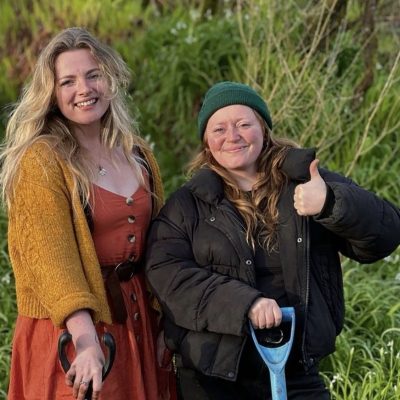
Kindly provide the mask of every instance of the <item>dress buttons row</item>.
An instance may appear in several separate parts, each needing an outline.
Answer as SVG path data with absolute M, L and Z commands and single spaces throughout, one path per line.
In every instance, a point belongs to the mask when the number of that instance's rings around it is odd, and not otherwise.
M 135 235 L 131 234 L 130 236 L 129 234 L 127 238 L 130 243 L 135 243 L 136 239 Z

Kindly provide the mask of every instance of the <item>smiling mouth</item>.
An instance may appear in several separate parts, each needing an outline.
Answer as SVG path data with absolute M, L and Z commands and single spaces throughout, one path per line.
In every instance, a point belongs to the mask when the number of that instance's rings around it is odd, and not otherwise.
M 76 107 L 80 108 L 92 105 L 96 103 L 97 103 L 98 99 L 96 98 L 92 99 L 86 101 L 80 102 L 75 104 Z
M 248 146 L 245 145 L 243 146 L 227 149 L 224 150 L 224 151 L 229 153 L 233 153 L 238 152 L 242 150 L 247 148 Z

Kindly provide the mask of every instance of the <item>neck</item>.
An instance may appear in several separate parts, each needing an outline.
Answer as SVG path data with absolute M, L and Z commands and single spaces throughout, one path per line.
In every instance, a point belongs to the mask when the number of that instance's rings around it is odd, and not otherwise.
M 106 160 L 112 157 L 111 152 L 101 141 L 100 130 L 101 128 L 99 123 L 97 126 L 79 126 L 73 128 L 74 135 L 78 142 L 80 147 L 85 152 L 90 163 L 96 176 L 103 177 L 108 174 L 109 166 L 106 161 Z
M 89 150 L 91 149 L 100 147 L 101 145 L 100 135 L 101 129 L 100 123 L 96 124 L 85 126 L 73 126 L 72 129 L 75 137 L 81 146 Z
M 258 175 L 255 171 L 250 173 L 245 171 L 228 171 L 228 172 L 239 188 L 240 189 L 244 191 L 251 191 L 254 185 L 257 181 Z

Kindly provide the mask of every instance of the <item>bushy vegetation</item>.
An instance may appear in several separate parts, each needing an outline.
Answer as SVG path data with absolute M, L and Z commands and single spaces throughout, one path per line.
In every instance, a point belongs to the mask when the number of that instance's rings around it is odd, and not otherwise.
M 93 0 L 40 0 L 6 0 L 0 3 L 0 78 L 1 134 L 7 117 L 7 104 L 15 100 L 35 61 L 38 52 L 52 35 L 67 26 L 84 26 L 119 51 L 134 73 L 129 93 L 132 108 L 139 121 L 141 132 L 152 143 L 161 167 L 167 194 L 184 181 L 183 169 L 198 145 L 195 120 L 204 92 L 214 82 L 225 79 L 243 81 L 257 88 L 267 100 L 274 120 L 274 135 L 291 137 L 303 146 L 316 147 L 322 165 L 351 177 L 364 186 L 397 203 L 400 196 L 400 119 L 400 17 L 395 0 L 380 0 L 376 9 L 370 8 L 377 2 L 366 0 L 281 0 L 226 1 L 188 0 L 177 1 Z M 335 399 L 365 399 L 394 400 L 400 396 L 400 303 L 399 254 L 395 253 L 391 258 L 367 267 L 345 261 L 346 326 L 337 343 L 337 352 L 322 363 L 322 371 Z M 0 219 L 0 320 L 0 398 L 5 395 L 9 362 L 12 325 L 16 315 L 13 281 L 6 250 L 6 218 Z

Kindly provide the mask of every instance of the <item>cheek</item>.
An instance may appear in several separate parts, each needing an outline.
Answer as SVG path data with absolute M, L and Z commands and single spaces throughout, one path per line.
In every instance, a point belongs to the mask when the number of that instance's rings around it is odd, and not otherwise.
M 263 146 L 264 141 L 263 136 L 261 132 L 255 132 L 253 136 L 249 141 L 253 143 L 254 149 L 257 153 L 261 153 Z
M 110 91 L 110 87 L 107 81 L 103 80 L 101 80 L 97 82 L 96 87 L 97 92 L 102 94 L 103 96 L 108 94 Z
M 214 138 L 207 141 L 208 146 L 212 154 L 220 149 L 222 145 L 223 141 Z
M 258 154 L 260 154 L 263 148 L 264 142 L 262 139 L 257 142 L 257 146 L 256 146 Z
M 67 106 L 68 100 L 68 92 L 65 90 L 58 90 L 56 93 L 56 101 L 59 109 L 61 110 Z

